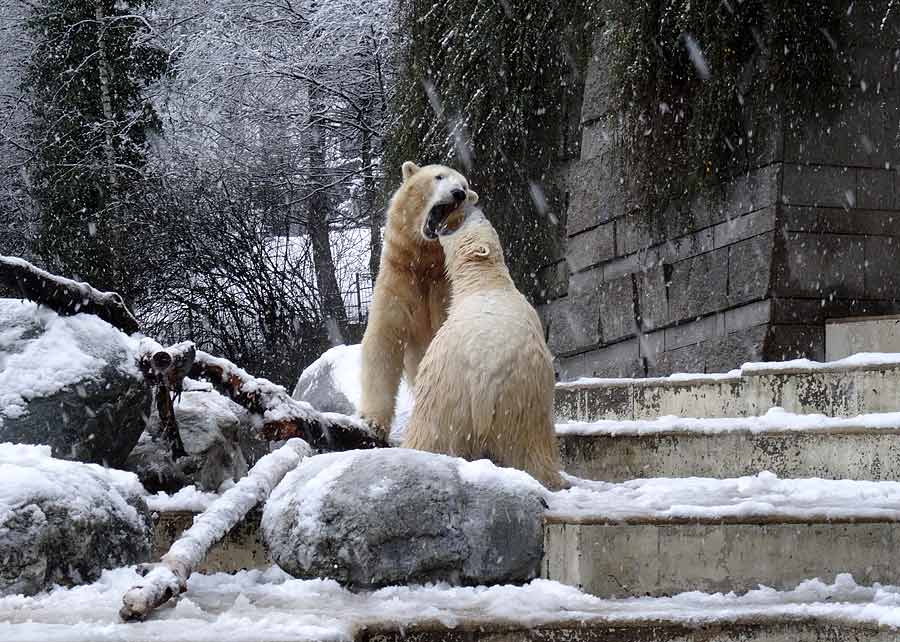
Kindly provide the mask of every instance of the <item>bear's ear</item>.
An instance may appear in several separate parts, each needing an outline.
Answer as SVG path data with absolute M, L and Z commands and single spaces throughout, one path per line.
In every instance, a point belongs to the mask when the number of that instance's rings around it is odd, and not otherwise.
M 463 251 L 464 257 L 475 260 L 482 260 L 488 258 L 491 253 L 490 247 L 486 244 L 482 243 L 475 243 L 465 247 Z
M 478 204 L 479 196 L 476 192 L 472 190 L 468 190 L 467 195 L 467 200 L 471 205 Z
M 402 166 L 402 174 L 403 180 L 407 180 L 413 175 L 420 170 L 420 167 L 411 161 L 405 161 Z

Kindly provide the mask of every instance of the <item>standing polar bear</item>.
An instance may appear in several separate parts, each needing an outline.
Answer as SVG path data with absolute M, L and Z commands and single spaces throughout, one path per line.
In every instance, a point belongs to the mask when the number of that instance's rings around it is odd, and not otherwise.
M 453 292 L 447 319 L 437 333 L 420 364 L 415 387 L 415 402 L 403 446 L 471 459 L 488 458 L 498 465 L 523 469 L 551 489 L 561 488 L 559 453 L 553 421 L 554 371 L 538 314 L 516 288 L 508 272 L 497 233 L 479 210 L 471 211 L 457 231 L 439 235 Z
M 415 381 L 418 366 L 435 334 L 446 318 L 449 299 L 449 288 L 444 269 L 444 253 L 437 239 L 437 227 L 450 217 L 461 216 L 464 204 L 477 204 L 478 194 L 469 189 L 467 178 L 443 165 L 418 166 L 410 160 L 402 165 L 402 184 L 392 197 L 388 211 L 383 250 L 370 308 L 370 316 L 362 342 L 362 387 L 359 414 L 375 431 L 380 438 L 387 440 L 395 408 L 395 400 L 403 373 L 412 388 Z

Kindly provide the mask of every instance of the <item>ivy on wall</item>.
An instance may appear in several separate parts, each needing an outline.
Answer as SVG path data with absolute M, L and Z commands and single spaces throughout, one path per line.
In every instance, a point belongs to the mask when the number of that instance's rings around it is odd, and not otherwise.
M 596 26 L 594 0 L 502 0 L 495 2 L 399 0 L 399 31 L 404 40 L 399 49 L 400 76 L 393 105 L 394 119 L 386 143 L 385 173 L 388 190 L 396 189 L 401 162 L 411 159 L 421 163 L 447 163 L 462 171 L 482 198 L 482 206 L 500 234 L 513 277 L 526 292 L 541 297 L 534 272 L 558 257 L 559 243 L 565 231 L 559 185 L 555 175 L 561 161 L 577 150 L 581 92 L 590 39 Z
M 613 27 L 611 70 L 622 134 L 622 144 L 629 180 L 642 205 L 654 211 L 668 200 L 686 195 L 704 183 L 718 181 L 754 165 L 765 130 L 776 118 L 797 116 L 807 118 L 831 111 L 841 100 L 847 80 L 842 52 L 842 8 L 833 0 L 644 0 L 622 3 Z

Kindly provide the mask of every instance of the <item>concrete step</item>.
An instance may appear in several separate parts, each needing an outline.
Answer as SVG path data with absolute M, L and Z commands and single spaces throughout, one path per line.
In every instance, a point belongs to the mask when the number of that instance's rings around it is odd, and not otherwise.
M 859 582 L 894 584 L 899 579 L 893 561 L 900 550 L 900 483 L 820 480 L 782 480 L 767 472 L 756 476 L 731 479 L 648 479 L 616 484 L 583 481 L 574 489 L 553 495 L 546 525 L 543 576 L 603 597 L 660 596 L 695 590 L 706 592 L 748 591 L 761 585 L 785 590 L 810 577 L 829 578 L 848 572 Z
M 685 417 L 736 417 L 760 415 L 775 406 L 797 414 L 820 414 L 837 417 L 900 410 L 900 354 L 861 354 L 838 361 L 823 363 L 800 360 L 777 363 L 744 364 L 741 369 L 722 374 L 675 375 L 664 378 L 636 379 L 586 379 L 558 384 L 556 391 L 556 415 L 560 421 L 580 421 L 649 419 L 670 415 Z
M 203 562 L 195 571 L 203 573 L 234 572 L 242 570 L 263 569 L 270 567 L 273 563 L 269 558 L 259 535 L 261 510 L 254 510 L 241 522 L 232 529 L 222 540 L 212 547 Z M 184 510 L 158 510 L 152 512 L 154 533 L 153 537 L 151 559 L 156 562 L 165 554 L 180 535 L 192 525 L 194 517 L 200 512 Z
M 759 417 L 704 419 L 668 417 L 653 420 L 607 421 L 557 424 L 563 467 L 568 473 L 581 478 L 610 481 L 657 477 L 701 477 L 730 478 L 770 471 L 782 477 L 872 480 L 900 480 L 900 413 L 880 413 L 848 418 L 835 418 L 818 415 L 795 415 L 776 408 Z

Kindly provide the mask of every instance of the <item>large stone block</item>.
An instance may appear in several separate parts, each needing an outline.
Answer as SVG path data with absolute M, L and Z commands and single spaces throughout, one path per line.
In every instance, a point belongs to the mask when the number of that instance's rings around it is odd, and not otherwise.
M 855 266 L 864 270 L 865 278 L 865 291 L 868 298 L 874 298 L 893 299 L 900 298 L 900 237 L 869 236 L 865 238 L 865 259 L 862 265 Z
M 708 213 L 711 217 L 708 224 L 714 224 L 739 215 L 752 212 L 773 205 L 777 203 L 782 169 L 782 163 L 777 163 L 751 170 L 723 184 L 721 190 L 721 199 L 717 207 Z
M 647 331 L 667 324 L 669 320 L 668 311 L 668 297 L 665 270 L 662 266 L 657 266 L 635 273 L 633 277 L 636 285 L 638 296 L 638 321 L 641 329 Z
M 631 275 L 610 281 L 606 281 L 600 284 L 598 292 L 600 335 L 601 343 L 610 343 L 622 338 L 635 335 L 637 329 L 635 317 L 634 300 L 634 285 Z
M 729 248 L 723 248 L 673 264 L 669 288 L 669 316 L 672 321 L 691 319 L 723 308 L 727 303 Z
M 755 212 L 731 218 L 713 227 L 714 239 L 714 247 L 719 248 L 771 231 L 775 228 L 775 207 L 770 206 Z
M 784 170 L 782 201 L 787 205 L 808 205 L 842 207 L 851 207 L 855 206 L 856 182 L 855 170 L 850 168 L 816 165 L 801 165 L 785 163 Z
M 569 201 L 567 213 L 567 233 L 571 236 L 622 215 L 625 211 L 627 202 L 624 186 L 618 175 L 616 157 L 612 150 L 602 155 L 575 163 L 569 173 L 568 181 Z
M 549 325 L 548 344 L 551 351 L 556 355 L 582 350 L 597 344 L 600 338 L 599 327 L 599 304 L 596 292 L 587 291 L 577 295 L 571 294 L 548 305 L 549 313 Z
M 768 296 L 770 285 L 770 279 L 773 255 L 774 233 L 768 232 L 759 236 L 734 244 L 728 248 L 729 255 L 728 280 L 728 304 L 734 305 Z
M 615 95 L 617 88 L 614 83 L 611 67 L 611 60 L 615 47 L 615 40 L 621 27 L 618 22 L 612 21 L 605 24 L 599 32 L 594 34 L 591 56 L 588 62 L 585 77 L 584 95 L 581 118 L 583 123 L 588 123 L 606 115 L 615 108 Z
M 717 337 L 701 344 L 705 363 L 705 372 L 713 373 L 726 372 L 739 367 L 744 363 L 764 361 L 766 357 L 765 350 L 768 325 L 757 325 L 735 331 L 731 331 L 723 337 Z M 748 311 L 748 318 L 759 314 L 759 310 Z M 742 321 L 750 322 L 749 318 Z M 726 312 L 726 324 L 728 319 Z
M 865 296 L 865 254 L 864 243 L 861 237 L 825 234 L 787 233 L 784 244 L 784 253 L 776 259 L 774 284 L 775 292 L 780 296 L 831 297 L 848 298 Z
M 889 157 L 890 133 L 885 130 L 887 108 L 883 96 L 879 95 L 874 89 L 867 94 L 852 88 L 851 95 L 843 102 L 840 110 L 824 113 L 821 118 L 799 121 L 797 116 L 792 117 L 792 126 L 787 128 L 785 138 L 785 161 L 805 164 L 846 165 L 858 167 L 883 168 Z
M 823 325 L 771 325 L 769 329 L 770 337 L 766 359 L 777 361 L 805 358 L 817 361 L 823 361 L 825 357 L 825 334 Z
M 857 190 L 855 207 L 871 209 L 890 209 L 893 205 L 893 186 L 897 172 L 893 170 L 858 168 L 857 173 Z
M 665 345 L 667 351 L 698 344 L 713 337 L 720 336 L 724 333 L 724 314 L 714 314 L 665 329 Z
M 614 224 L 608 223 L 568 238 L 566 257 L 570 271 L 574 273 L 596 265 L 613 257 L 615 252 Z
M 783 205 L 781 212 L 782 228 L 786 231 L 845 234 L 865 234 L 889 236 L 900 236 L 900 213 L 889 211 L 873 211 L 861 209 L 831 208 Z

